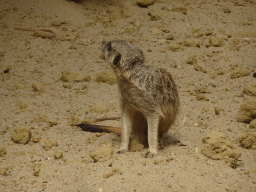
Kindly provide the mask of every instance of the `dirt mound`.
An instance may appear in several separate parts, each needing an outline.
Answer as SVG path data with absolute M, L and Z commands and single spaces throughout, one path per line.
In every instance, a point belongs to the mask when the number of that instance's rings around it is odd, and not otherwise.
M 203 138 L 204 147 L 201 149 L 201 153 L 206 156 L 214 160 L 224 160 L 226 164 L 228 164 L 230 167 L 235 168 L 237 164 L 238 159 L 241 155 L 241 150 L 240 150 L 234 146 L 224 133 L 215 130 Z

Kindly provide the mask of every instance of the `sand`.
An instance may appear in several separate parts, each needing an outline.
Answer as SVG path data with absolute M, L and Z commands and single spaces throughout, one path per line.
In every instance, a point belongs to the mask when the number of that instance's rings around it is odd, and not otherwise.
M 0 191 L 84 191 L 88 192 L 121 191 L 230 191 L 256 191 L 256 154 L 254 149 L 244 144 L 255 146 L 250 136 L 255 134 L 255 127 L 249 126 L 249 122 L 238 122 L 237 117 L 240 106 L 247 101 L 255 98 L 256 79 L 253 75 L 256 71 L 256 2 L 247 0 L 223 1 L 211 0 L 199 1 L 184 1 L 150 0 L 148 6 L 140 0 L 138 7 L 137 1 L 97 0 L 92 1 L 86 0 L 74 1 L 54 0 L 27 1 L 23 0 L 1 0 L 0 9 Z M 120 117 L 116 80 L 112 70 L 101 54 L 101 41 L 119 39 L 132 42 L 144 52 L 145 64 L 164 68 L 172 74 L 179 91 L 181 107 L 176 123 L 172 126 L 164 142 L 164 147 L 155 158 L 144 159 L 148 147 L 123 154 L 116 154 L 120 144 L 120 135 L 113 133 L 91 133 L 82 131 L 80 127 L 70 126 L 75 123 L 88 122 L 104 125 L 121 127 Z M 210 152 L 215 158 L 208 157 L 201 153 L 201 149 L 217 149 L 223 151 L 231 147 L 240 152 L 232 163 L 225 163 L 226 156 L 218 159 L 218 151 Z M 213 148 L 206 137 L 214 131 L 225 138 L 225 146 L 215 140 Z M 27 127 L 26 141 L 20 142 L 24 137 L 18 133 L 19 127 Z M 111 151 L 98 154 L 100 149 L 107 148 L 111 145 Z M 94 161 L 90 154 L 97 154 L 102 161 Z M 94 121 L 105 117 L 115 119 L 107 121 Z M 12 140 L 12 135 L 16 135 L 17 139 Z

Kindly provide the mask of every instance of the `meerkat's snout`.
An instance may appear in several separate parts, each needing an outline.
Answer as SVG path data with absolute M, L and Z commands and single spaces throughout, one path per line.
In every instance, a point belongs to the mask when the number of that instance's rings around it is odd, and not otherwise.
M 105 42 L 107 41 L 103 41 L 102 44 L 102 51 L 104 52 L 108 51 L 106 52 L 110 52 L 111 48 L 111 41 Z

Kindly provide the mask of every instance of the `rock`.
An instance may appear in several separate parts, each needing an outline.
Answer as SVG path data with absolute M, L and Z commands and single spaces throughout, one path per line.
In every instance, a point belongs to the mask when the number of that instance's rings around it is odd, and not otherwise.
M 66 82 L 74 82 L 75 80 L 78 76 L 78 74 L 67 71 L 63 71 L 62 74 L 62 76 L 60 78 L 61 81 Z
M 103 178 L 106 179 L 112 176 L 117 174 L 122 175 L 122 173 L 121 169 L 113 167 L 113 168 L 108 171 L 104 174 L 103 173 Z
M 0 51 L 0 58 L 3 57 L 4 57 L 5 53 L 2 51 Z
M 226 35 L 227 34 L 225 30 L 226 29 L 220 28 L 218 31 L 219 35 L 220 34 Z
M 39 135 L 40 134 L 36 132 L 32 134 L 34 135 L 31 137 L 32 142 L 37 143 L 39 143 L 41 140 L 41 136 Z
M 33 36 L 37 37 L 46 38 L 47 36 L 46 32 L 44 31 L 35 31 L 33 34 Z
M 241 146 L 248 149 L 256 149 L 256 132 L 247 132 L 249 133 L 245 133 L 240 135 L 238 140 Z
M 103 51 L 99 57 L 100 59 L 105 60 L 106 60 L 105 57 L 105 53 L 104 55 Z
M 162 26 L 162 31 L 166 33 L 169 33 L 170 31 L 170 29 L 164 26 L 163 28 Z
M 249 128 L 253 128 L 256 129 L 256 119 L 252 120 L 249 124 Z
M 173 12 L 178 12 L 183 14 L 187 14 L 187 9 L 182 7 L 175 7 L 170 10 Z
M 0 168 L 0 175 L 5 176 L 6 174 L 6 169 L 4 168 Z
M 228 164 L 230 167 L 235 168 L 237 163 L 238 158 L 241 156 L 241 150 L 233 146 L 230 140 L 228 140 L 227 136 L 223 133 L 216 130 L 206 136 L 202 139 L 204 146 L 201 150 L 201 153 L 207 157 L 212 159 L 215 160 L 224 160 L 226 164 Z
M 4 157 L 5 156 L 7 152 L 6 153 L 6 148 L 2 147 L 0 147 L 0 157 Z
M 155 35 L 162 33 L 161 32 L 161 30 L 155 27 L 151 29 L 152 34 Z
M 106 134 L 104 133 L 106 132 L 101 133 L 97 132 L 98 133 L 93 133 L 92 137 L 92 141 L 94 141 L 98 139 L 100 137 Z
M 253 78 L 254 76 L 256 79 L 256 72 L 254 72 L 253 74 Z
M 199 91 L 201 93 L 210 93 L 210 91 L 206 86 L 202 86 Z
M 216 69 L 214 73 L 214 75 L 224 75 L 224 71 L 223 71 L 220 69 Z
M 224 40 L 218 37 L 214 36 L 210 36 L 209 39 L 210 44 L 214 47 L 223 47 L 225 45 Z
M 203 36 L 205 34 L 203 33 L 201 28 L 192 28 L 191 30 L 193 37 L 197 37 L 195 38 Z
M 241 77 L 250 75 L 250 71 L 246 69 L 238 68 L 236 68 L 231 74 L 231 79 L 240 78 Z
M 250 96 L 256 96 L 256 84 L 251 84 L 253 83 L 246 85 L 247 86 L 243 89 L 243 93 L 244 93 Z
M 78 48 L 74 45 L 72 45 L 68 48 L 71 49 L 76 49 Z
M 40 82 L 35 82 L 32 84 L 32 88 L 34 92 L 38 92 L 43 93 L 44 91 L 44 87 L 42 83 Z
M 90 162 L 90 160 L 86 159 L 82 159 L 81 162 L 85 164 L 89 164 Z
M 48 117 L 44 114 L 40 114 L 40 115 L 33 120 L 33 121 L 37 123 L 42 122 L 48 123 L 49 122 Z
M 25 108 L 27 108 L 27 104 L 26 101 L 20 100 L 19 100 L 17 109 L 15 110 L 15 114 L 18 114 L 25 111 Z
M 71 89 L 73 85 L 69 83 L 65 82 L 61 85 L 65 88 Z
M 110 143 L 106 145 L 101 147 L 100 149 L 90 154 L 91 158 L 95 161 L 93 162 L 102 162 L 106 161 L 112 157 L 113 155 L 113 150 L 112 143 Z
M 241 105 L 238 111 L 237 121 L 239 122 L 250 123 L 252 120 L 256 118 L 256 99 L 252 99 L 248 100 Z
M 88 90 L 88 86 L 85 84 L 79 84 L 73 87 L 75 88 L 72 89 L 76 90 L 76 93 L 81 93 L 85 94 Z
M 72 116 L 71 116 L 67 123 L 69 126 L 77 125 L 82 123 L 82 119 L 81 121 L 79 118 Z
M 0 130 L 0 136 L 7 132 L 7 128 L 3 128 L 1 129 Z
M 205 35 L 208 36 L 213 34 L 213 29 L 211 28 L 209 28 L 205 30 Z
M 240 48 L 237 48 L 241 46 L 237 46 L 240 44 L 240 40 L 236 38 L 234 39 L 232 39 L 232 41 L 230 45 L 229 44 L 229 49 L 232 50 L 237 50 Z
M 59 121 L 58 119 L 51 119 L 50 121 L 49 119 L 49 124 L 52 128 L 52 126 L 55 126 L 61 123 Z
M 11 137 L 11 139 L 16 143 L 22 144 L 26 144 L 28 143 L 30 139 L 32 134 L 31 133 L 30 129 L 29 128 L 25 126 L 22 126 L 17 128 L 12 132 Z
M 173 52 L 177 52 L 182 51 L 185 49 L 180 45 L 170 45 L 167 49 L 171 50 Z
M 100 19 L 98 21 L 102 23 L 107 23 L 111 22 L 111 18 L 109 17 L 101 17 L 97 18 Z
M 86 112 L 89 113 L 98 113 L 102 114 L 103 113 L 107 113 L 109 110 L 105 105 L 99 102 L 97 103 L 96 103 Z
M 169 34 L 164 38 L 167 40 L 173 40 L 173 34 L 171 33 Z
M 151 11 L 153 12 L 149 12 L 148 14 L 151 18 L 151 22 L 152 21 L 160 20 L 162 18 L 162 14 L 160 12 L 156 11 Z
M 96 120 L 94 117 L 90 116 L 88 117 L 86 117 L 84 121 L 83 119 L 83 123 L 89 124 L 93 124 L 97 121 Z
M 199 64 L 195 64 L 194 67 L 195 70 L 198 71 L 205 73 L 207 72 L 204 67 L 200 66 Z
M 12 85 L 13 89 L 25 89 L 26 87 L 24 84 L 20 83 L 16 83 Z
M 209 106 L 203 106 L 201 109 L 201 113 L 206 113 L 210 110 Z
M 199 41 L 193 39 L 189 39 L 180 43 L 181 44 L 184 46 L 189 47 L 196 47 L 200 48 L 200 44 Z
M 59 159 L 63 157 L 63 152 L 57 151 L 56 151 L 54 155 L 55 159 Z
M 20 109 L 24 109 L 27 108 L 27 104 L 26 101 L 20 100 L 19 99 L 18 106 Z
M 230 13 L 231 11 L 229 7 L 224 5 L 223 4 L 222 8 L 225 14 L 226 13 Z
M 67 21 L 63 19 L 59 19 L 52 21 L 52 26 L 60 26 L 64 24 L 67 24 Z
M 114 16 L 119 19 L 126 18 L 133 16 L 133 11 L 131 7 L 126 5 L 121 8 L 122 9 L 115 11 L 117 12 Z M 119 17 L 117 16 L 115 15 L 119 15 Z
M 8 68 L 4 70 L 3 69 L 3 73 L 9 73 L 10 71 L 10 69 Z M 1 56 L 1 51 L 0 53 L 0 58 Z
M 41 170 L 37 168 L 33 173 L 34 176 L 39 177 L 40 173 Z
M 208 97 L 207 99 L 203 94 L 199 94 L 196 96 L 196 100 L 209 101 Z
M 189 64 L 196 64 L 197 62 L 196 55 L 192 55 L 186 59 L 186 63 Z
M 96 75 L 96 82 L 100 82 L 110 84 L 108 85 L 113 85 L 117 83 L 116 77 L 114 73 L 112 72 L 107 71 L 103 71 L 101 72 Z
M 131 140 L 129 147 L 129 151 L 132 152 L 142 151 L 144 149 L 144 145 L 139 143 L 137 140 Z
M 141 7 L 147 7 L 155 3 L 153 2 L 156 0 L 137 0 L 137 5 Z
M 73 80 L 76 82 L 90 82 L 91 80 L 91 79 L 90 75 L 86 74 L 80 74 Z
M 214 108 L 215 115 L 219 115 L 219 110 L 220 112 L 219 108 L 215 107 Z
M 59 145 L 57 141 L 54 141 L 49 139 L 45 139 L 44 141 L 45 145 L 44 143 L 43 147 L 47 152 L 50 148 L 55 147 Z

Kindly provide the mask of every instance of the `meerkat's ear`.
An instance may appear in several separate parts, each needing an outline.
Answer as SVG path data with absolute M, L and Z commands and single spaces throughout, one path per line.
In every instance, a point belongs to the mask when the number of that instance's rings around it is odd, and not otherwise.
M 111 48 L 111 41 L 109 41 L 106 45 L 107 51 L 110 52 Z
M 116 55 L 113 61 L 113 65 L 117 65 L 121 59 L 121 54 L 119 53 L 120 54 Z

